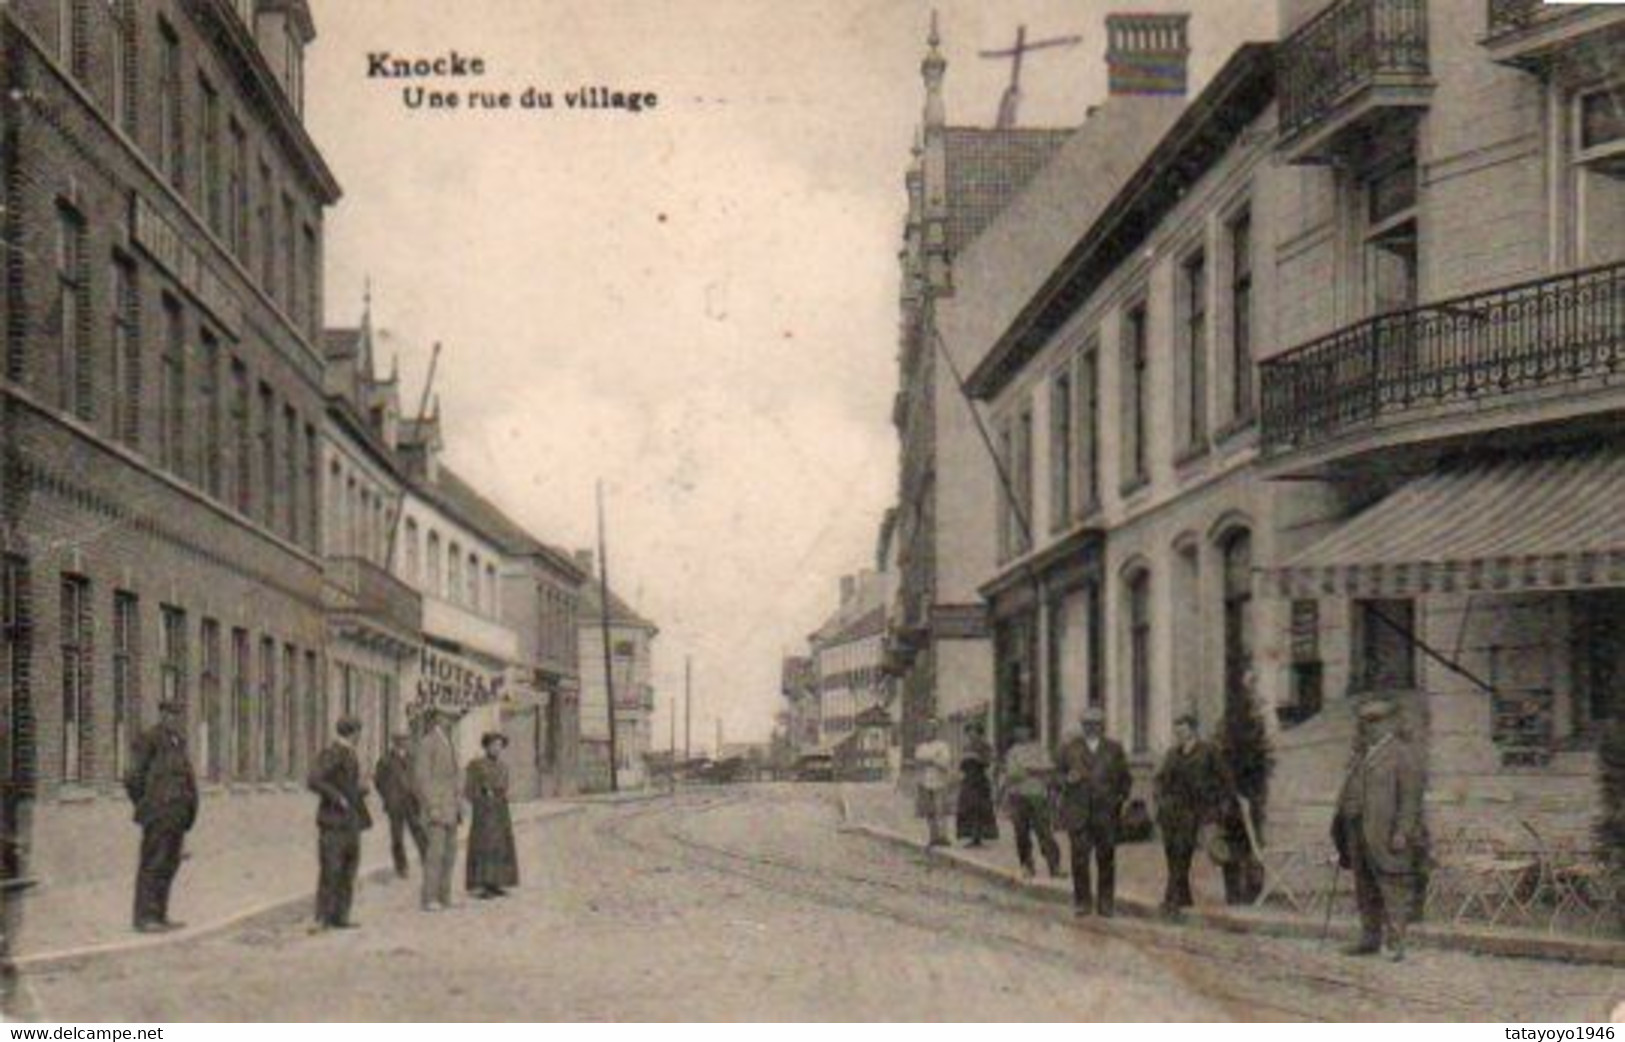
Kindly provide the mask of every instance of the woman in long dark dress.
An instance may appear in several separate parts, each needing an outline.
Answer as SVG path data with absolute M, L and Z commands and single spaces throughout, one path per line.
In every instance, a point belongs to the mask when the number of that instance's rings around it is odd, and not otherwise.
M 517 856 L 508 802 L 509 778 L 507 769 L 500 757 L 509 740 L 501 733 L 491 732 L 481 738 L 484 755 L 470 762 L 466 770 L 465 795 L 472 805 L 472 817 L 467 849 L 466 888 L 480 899 L 503 896 L 505 889 L 518 885 Z
M 998 839 L 998 830 L 990 771 L 993 755 L 991 747 L 986 741 L 980 725 L 972 725 L 968 730 L 967 738 L 960 760 L 961 777 L 956 810 L 956 835 L 970 847 L 980 847 L 984 841 Z

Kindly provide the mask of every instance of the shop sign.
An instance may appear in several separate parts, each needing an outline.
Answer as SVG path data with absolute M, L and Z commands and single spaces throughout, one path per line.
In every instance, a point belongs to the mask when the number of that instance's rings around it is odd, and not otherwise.
M 488 671 L 461 657 L 426 647 L 421 651 L 416 704 L 419 711 L 431 708 L 441 708 L 462 712 L 502 700 L 508 677 L 501 671 Z

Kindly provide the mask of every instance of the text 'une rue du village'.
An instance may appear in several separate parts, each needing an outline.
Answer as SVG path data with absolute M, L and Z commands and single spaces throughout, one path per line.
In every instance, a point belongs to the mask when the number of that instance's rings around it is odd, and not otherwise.
M 655 92 L 617 89 L 601 85 L 584 85 L 560 92 L 530 85 L 519 91 L 500 88 L 409 82 L 402 86 L 401 99 L 407 109 L 435 111 L 542 111 L 558 109 L 581 111 L 623 111 L 636 114 L 657 108 L 659 98 Z M 386 50 L 367 54 L 367 75 L 368 79 L 457 81 L 485 78 L 488 67 L 485 58 L 453 52 L 429 57 L 398 56 Z

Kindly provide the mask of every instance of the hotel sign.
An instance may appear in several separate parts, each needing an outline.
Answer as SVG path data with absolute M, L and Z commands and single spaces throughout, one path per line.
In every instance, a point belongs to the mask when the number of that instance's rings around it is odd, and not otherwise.
M 488 671 L 461 657 L 426 647 L 421 651 L 416 703 L 418 712 L 432 708 L 463 712 L 501 700 L 508 680 L 505 673 Z
M 184 240 L 178 231 L 142 196 L 136 195 L 133 199 L 131 234 L 134 242 L 156 262 L 173 276 L 187 294 L 206 310 L 234 337 L 240 337 L 242 322 L 241 306 L 223 281 Z

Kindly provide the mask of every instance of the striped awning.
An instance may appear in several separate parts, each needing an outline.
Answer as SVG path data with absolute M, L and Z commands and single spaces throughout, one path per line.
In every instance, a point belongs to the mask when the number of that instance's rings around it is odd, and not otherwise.
M 1448 465 L 1406 484 L 1277 568 L 1267 570 L 1266 587 L 1281 596 L 1405 597 L 1435 592 L 1511 592 L 1625 585 L 1625 451 L 1594 449 L 1537 457 L 1500 458 Z

